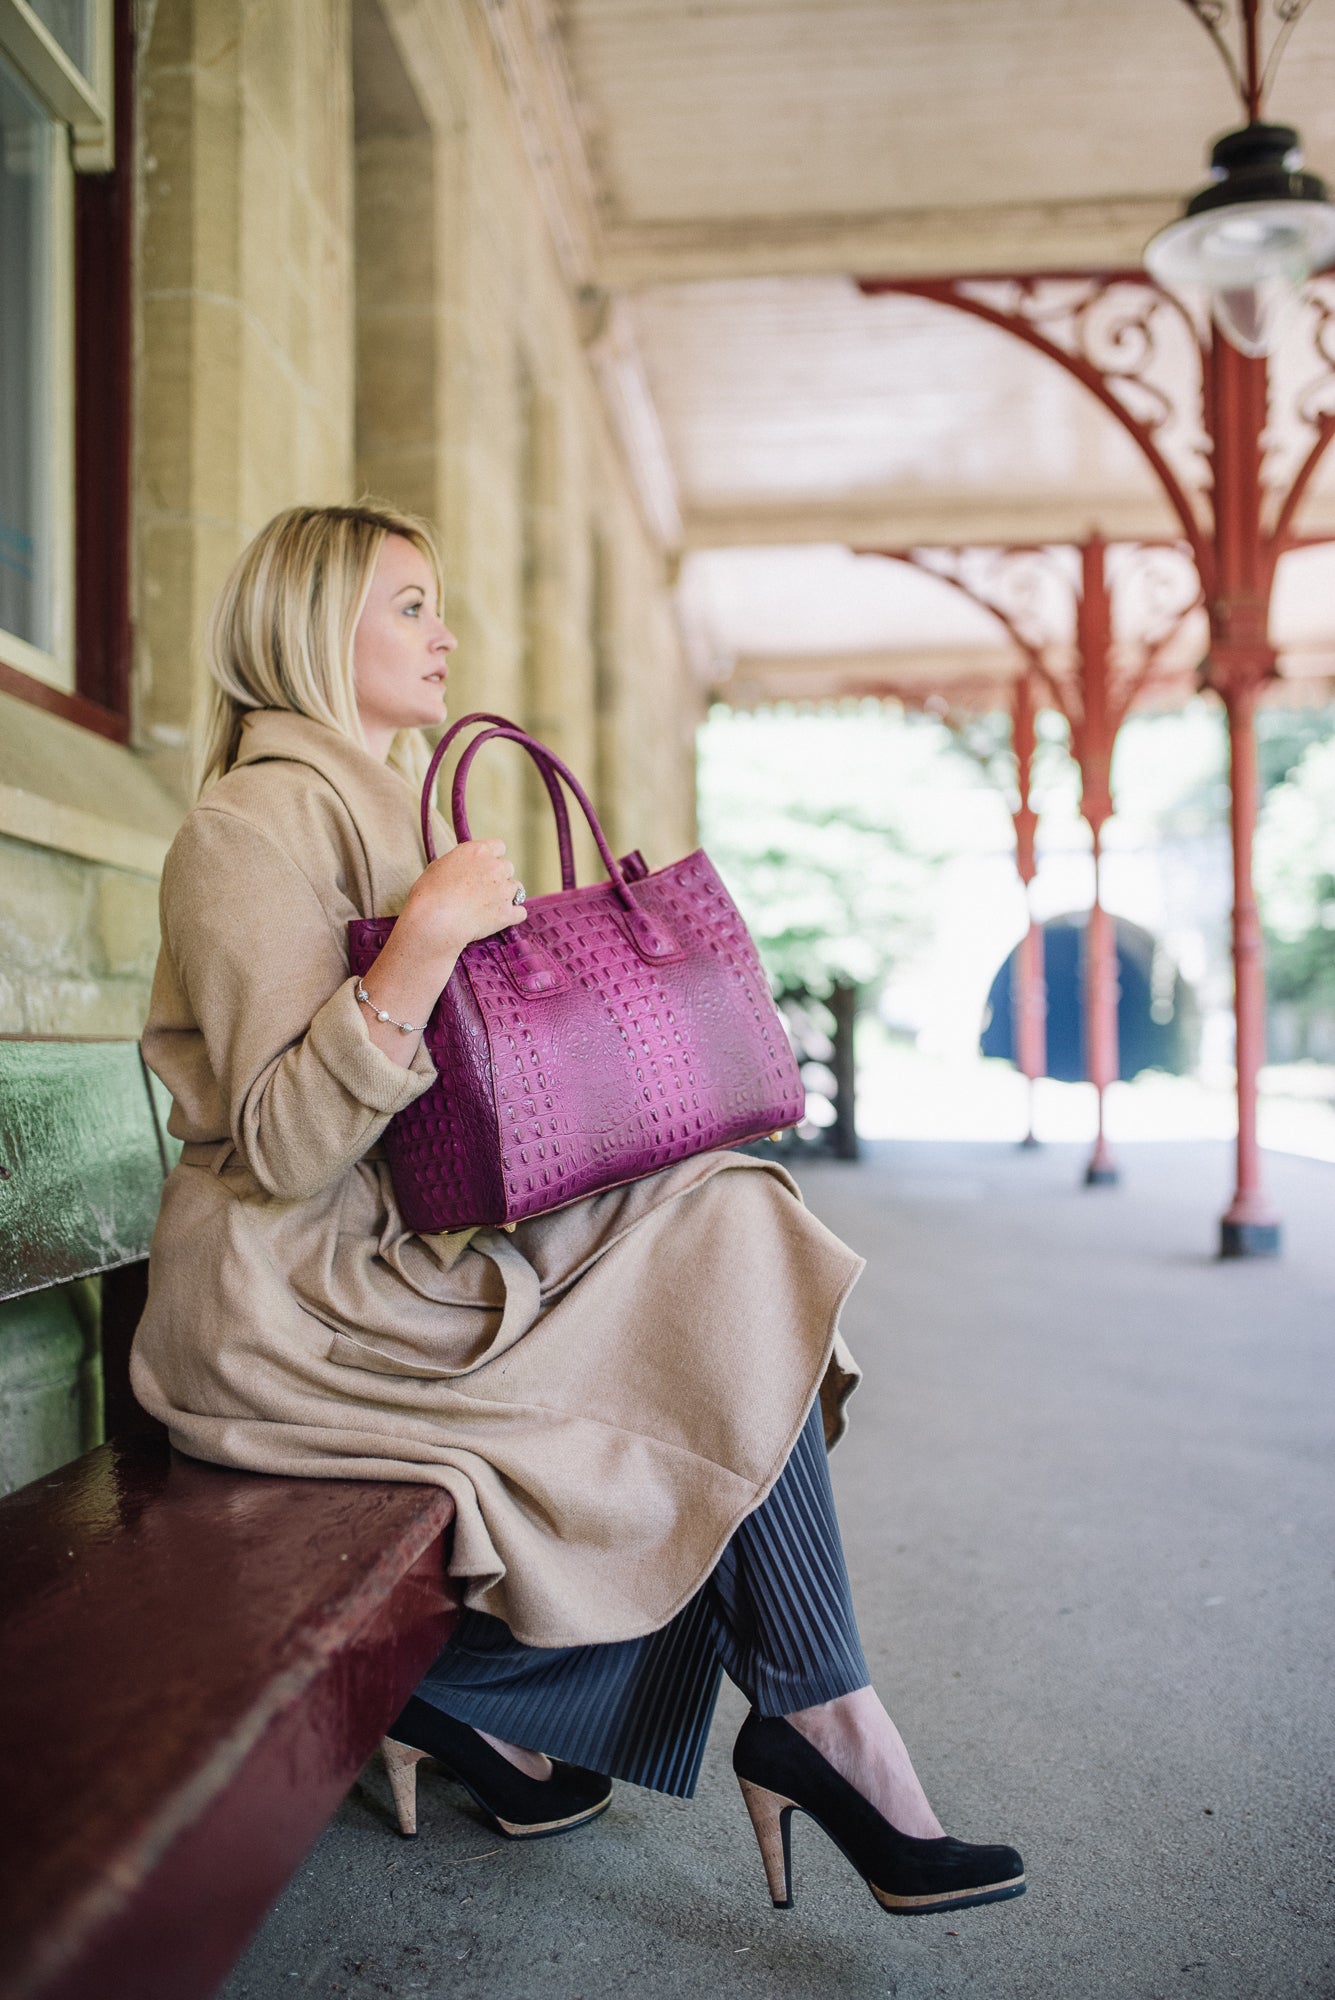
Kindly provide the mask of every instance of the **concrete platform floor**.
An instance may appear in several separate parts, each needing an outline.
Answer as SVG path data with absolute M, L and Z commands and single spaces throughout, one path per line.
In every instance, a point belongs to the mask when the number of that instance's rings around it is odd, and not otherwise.
M 766 2000 L 893 1995 L 898 2000 L 1303 2000 L 1335 1997 L 1335 1588 L 1335 1166 L 1271 1155 L 1270 1180 L 1288 1230 L 1282 1262 L 1221 1265 L 1211 1257 L 1229 1163 L 1215 1144 L 1126 1147 L 1121 1188 L 1084 1190 L 1078 1149 L 884 1143 L 859 1167 L 814 1166 L 802 1176 L 811 1206 L 869 1257 L 845 1322 L 868 1375 L 833 1467 L 857 1599 L 874 1674 L 948 1827 L 965 1838 L 1011 1838 L 1025 1851 L 1031 1889 L 1021 1901 L 946 1917 L 885 1916 L 811 1821 L 795 1821 L 796 1908 L 772 1913 L 727 1754 L 743 1705 L 726 1691 L 698 1798 L 688 1806 L 620 1786 L 609 1814 L 575 1836 L 522 1846 L 500 1843 L 442 1779 L 424 1781 L 423 1837 L 400 1843 L 374 1766 L 354 1790 L 226 1986 L 226 2000 L 302 1995 L 428 1995 L 434 2000 L 568 2000 L 726 1994 Z

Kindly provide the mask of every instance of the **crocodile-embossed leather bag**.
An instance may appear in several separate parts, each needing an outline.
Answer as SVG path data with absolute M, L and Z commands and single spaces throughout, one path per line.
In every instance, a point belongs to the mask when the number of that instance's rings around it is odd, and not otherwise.
M 752 941 L 735 905 L 702 850 L 651 874 L 638 853 L 615 860 L 587 795 L 555 753 L 500 716 L 472 715 L 455 724 L 435 751 L 423 790 L 422 825 L 427 861 L 435 858 L 428 804 L 436 769 L 456 733 L 474 723 L 490 725 L 465 748 L 453 780 L 452 817 L 457 839 L 469 840 L 465 787 L 480 746 L 498 737 L 519 743 L 534 758 L 554 805 L 563 888 L 527 901 L 527 922 L 466 947 L 427 1024 L 425 1041 L 438 1073 L 435 1084 L 389 1122 L 384 1142 L 399 1205 L 407 1226 L 421 1232 L 513 1224 L 709 1149 L 733 1145 L 797 1123 L 805 1102 L 797 1065 Z M 577 888 L 562 780 L 585 812 L 609 880 Z M 395 921 L 384 917 L 349 924 L 350 969 L 365 976 Z

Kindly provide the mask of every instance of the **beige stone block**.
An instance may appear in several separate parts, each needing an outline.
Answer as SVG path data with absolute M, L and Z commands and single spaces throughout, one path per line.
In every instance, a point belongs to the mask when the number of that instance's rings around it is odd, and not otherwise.
M 324 12 L 321 0 L 303 0 L 299 8 L 289 0 L 254 0 L 246 9 L 239 65 L 245 86 L 278 140 L 299 144 L 300 82 L 303 51 L 299 15 Z
M 194 63 L 209 68 L 226 62 L 238 48 L 247 0 L 155 0 L 154 6 L 142 10 L 149 33 L 138 54 L 142 71 L 150 75 L 159 69 Z
M 158 0 L 151 10 L 144 10 L 145 18 L 140 25 L 138 60 L 140 77 L 152 81 L 159 69 L 180 67 L 192 62 L 194 54 L 194 19 L 196 11 L 194 0 Z
M 340 319 L 351 325 L 354 302 L 354 218 L 350 200 L 332 205 L 319 200 L 319 189 L 309 201 L 312 281 L 317 287 L 322 306 L 337 307 Z
M 296 481 L 302 500 L 311 504 L 346 504 L 354 491 L 347 471 L 348 457 L 344 431 L 336 428 L 310 396 L 302 395 L 293 406 L 296 435 L 294 466 Z
M 34 1034 L 76 1038 L 103 1035 L 116 1032 L 104 1025 L 103 988 L 94 978 L 58 977 L 41 978 L 30 973 L 23 976 L 21 983 L 22 1012 L 25 1032 Z
M 40 804 L 47 803 L 59 814 L 78 812 L 125 829 L 149 845 L 170 840 L 181 818 L 175 803 L 154 786 L 134 752 L 12 696 L 0 694 L 0 787 L 15 822 L 18 818 L 16 793 L 34 801 L 34 825 L 41 826 Z M 6 834 L 44 846 L 58 846 L 57 839 L 28 831 L 22 822 L 5 825 Z M 112 861 L 113 855 L 92 856 Z
M 25 997 L 25 982 L 8 970 L 0 967 L 0 1034 L 17 1035 L 26 1032 Z
M 296 404 L 301 391 L 263 331 L 248 323 L 243 330 L 239 435 L 240 457 L 240 512 L 252 533 L 280 508 L 305 500 L 297 456 L 298 425 Z
M 352 183 L 351 176 L 353 133 L 351 11 L 349 0 L 320 0 L 297 11 L 304 40 L 298 73 L 304 90 L 301 105 L 309 183 L 325 203 L 341 235 L 349 235 L 352 225 Z
M 158 887 L 153 881 L 117 871 L 100 870 L 96 884 L 96 933 L 100 949 L 101 970 L 114 975 L 152 979 L 159 946 Z
M 192 303 L 192 336 L 193 354 L 190 444 L 193 473 L 191 489 L 192 512 L 214 523 L 237 519 L 240 513 L 240 475 L 243 343 L 245 323 L 241 309 L 226 298 L 196 298 Z
M 147 290 L 195 286 L 228 297 L 236 291 L 239 230 L 241 104 L 233 66 L 225 64 L 219 69 L 158 73 L 140 97 L 145 165 L 142 180 L 142 282 Z
M 141 409 L 139 413 L 138 504 L 183 515 L 191 509 L 194 459 L 195 343 L 193 339 L 196 302 L 191 296 L 148 297 L 142 303 Z
M 0 959 L 11 973 L 52 975 L 83 971 L 90 957 L 89 917 L 94 871 L 93 865 L 6 838 L 0 841 Z
M 142 291 L 191 287 L 195 273 L 194 210 L 195 188 L 195 104 L 192 72 L 185 71 L 158 76 L 144 86 L 137 106 L 143 134 L 140 223 L 141 237 L 140 283 Z
M 417 306 L 435 311 L 436 301 L 434 142 L 428 137 L 365 140 L 356 148 L 356 239 L 358 244 L 359 276 L 364 295 L 402 308 Z
M 243 118 L 243 142 L 240 166 L 242 230 L 240 253 L 240 290 L 248 313 L 262 325 L 278 349 L 290 353 L 292 292 L 303 283 L 307 273 L 292 268 L 289 262 L 290 224 L 294 162 L 292 152 L 282 144 L 264 119 L 248 103 Z
M 204 514 L 214 519 L 234 518 L 237 513 L 241 326 L 239 311 L 228 301 L 190 296 L 146 297 L 142 308 L 143 337 L 139 421 L 139 470 L 144 501 L 155 512 Z
M 238 164 L 243 144 L 243 109 L 234 60 L 215 67 L 199 69 L 195 74 L 193 134 L 195 200 L 193 208 L 194 256 L 194 282 L 197 287 L 217 296 L 234 296 L 239 288 L 240 249 L 246 221 L 241 209 L 241 186 Z
M 147 1016 L 150 982 L 68 977 L 40 980 L 29 974 L 24 981 L 23 1008 L 26 1032 L 70 1038 L 99 1037 L 138 1039 Z
M 184 727 L 189 711 L 191 661 L 200 609 L 196 582 L 195 529 L 189 519 L 156 519 L 140 520 L 137 542 L 138 568 L 135 668 L 136 717 L 139 741 L 152 741 L 158 728 Z
M 304 490 L 315 503 L 343 504 L 356 494 L 351 443 L 350 411 L 345 407 L 331 413 L 306 403 L 303 407 L 303 468 Z
M 356 416 L 358 436 L 366 439 L 369 448 L 381 448 L 393 442 L 417 447 L 434 433 L 438 358 L 437 328 L 429 310 L 395 308 L 367 313 L 359 318 Z
M 352 311 L 352 281 L 350 272 L 344 282 L 332 286 L 328 306 L 311 305 L 311 367 L 307 378 L 309 394 L 325 428 L 335 441 L 342 480 L 351 478 L 354 452 L 354 331 Z
M 485 639 L 480 636 L 478 623 L 461 594 L 452 598 L 447 595 L 447 618 L 460 637 L 460 645 L 450 664 L 449 711 L 454 717 L 480 709 L 494 708 L 502 713 L 515 714 L 519 706 L 517 676 L 513 666 L 514 654 L 501 655 L 501 662 L 494 667 L 488 661 Z
M 289 243 L 286 262 L 289 280 L 286 310 L 288 329 L 287 352 L 295 372 L 318 392 L 323 388 L 318 360 L 316 331 L 322 303 L 316 273 L 320 252 L 319 240 L 311 230 L 309 196 L 294 188 L 289 209 Z
M 0 781 L 0 833 L 22 843 L 114 867 L 156 880 L 170 842 L 155 833 L 66 802 L 70 788 L 66 777 L 52 797 L 32 787 L 20 788 Z M 145 802 L 153 813 L 163 796 L 150 779 L 144 785 Z M 95 798 L 100 809 L 104 802 L 90 786 L 81 796 Z M 143 780 L 148 776 L 136 758 L 136 775 Z
M 370 493 L 395 508 L 419 514 L 430 520 L 434 518 L 438 502 L 438 454 L 433 444 L 427 443 L 417 447 L 391 446 L 358 454 L 357 491 Z
M 138 539 L 138 610 L 136 624 L 136 742 L 149 753 L 178 747 L 189 724 L 194 686 L 201 669 L 203 632 L 207 610 L 246 538 L 243 530 L 226 522 L 152 518 L 141 524 Z
M 151 976 L 135 978 L 124 978 L 108 981 L 101 987 L 97 1005 L 98 1017 L 105 1025 L 97 1031 L 103 1034 L 137 1040 L 141 1036 L 148 1017 L 151 988 Z

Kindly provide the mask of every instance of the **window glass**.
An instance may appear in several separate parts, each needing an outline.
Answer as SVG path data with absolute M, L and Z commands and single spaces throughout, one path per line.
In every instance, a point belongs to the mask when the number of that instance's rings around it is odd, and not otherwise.
M 0 60 L 0 627 L 46 653 L 53 650 L 52 618 L 56 583 L 52 478 L 53 436 L 51 353 L 54 336 L 52 282 L 54 124 L 14 73 Z
M 93 16 L 95 0 L 28 0 L 28 5 L 83 76 L 91 81 L 93 56 Z

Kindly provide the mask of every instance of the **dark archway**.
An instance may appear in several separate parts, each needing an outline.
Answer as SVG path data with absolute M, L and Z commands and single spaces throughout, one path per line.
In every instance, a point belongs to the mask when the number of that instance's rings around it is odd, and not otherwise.
M 1113 919 L 1117 958 L 1119 1077 L 1126 1082 L 1148 1068 L 1181 1074 L 1195 1066 L 1199 1036 L 1199 1011 L 1192 990 L 1151 933 L 1121 917 Z M 1043 926 L 1047 1009 L 1047 1074 L 1060 1081 L 1082 1081 L 1087 1076 L 1081 999 L 1088 912 L 1074 912 L 1051 920 Z M 989 991 L 981 1037 L 981 1052 L 986 1056 L 1015 1060 L 1012 1002 L 1015 951 L 997 972 Z

